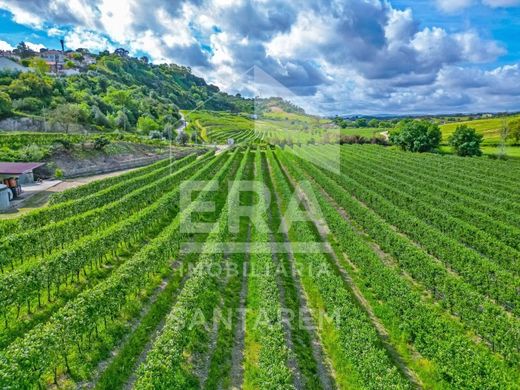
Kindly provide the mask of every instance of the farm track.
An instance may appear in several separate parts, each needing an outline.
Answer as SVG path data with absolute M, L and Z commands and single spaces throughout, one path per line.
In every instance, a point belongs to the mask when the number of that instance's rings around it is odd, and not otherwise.
M 56 197 L 51 206 L 0 225 L 0 232 L 12 226 L 16 232 L 0 244 L 0 308 L 11 328 L 0 332 L 0 388 L 57 388 L 140 389 L 145 388 L 259 389 L 518 388 L 520 356 L 520 302 L 517 297 L 520 224 L 520 189 L 514 185 L 518 167 L 497 161 L 409 154 L 372 146 L 303 146 L 245 149 L 239 145 L 217 155 L 192 156 L 172 162 L 163 161 L 106 181 L 94 182 Z M 186 207 L 179 204 L 182 182 L 211 179 Z M 239 232 L 229 231 L 233 213 L 254 204 L 250 218 L 241 218 Z M 23 246 L 29 239 L 36 245 L 11 263 L 7 243 Z M 188 218 L 212 225 L 207 233 L 189 233 L 183 230 Z M 236 129 L 236 143 L 247 143 L 260 134 Z M 214 211 L 198 212 L 207 200 L 216 202 Z M 340 159 L 340 174 L 327 170 L 335 164 L 334 151 Z M 183 243 L 194 244 L 198 251 L 183 254 Z M 253 181 L 253 188 L 243 192 L 239 180 Z M 233 244 L 244 244 L 245 253 L 233 251 Z M 263 193 L 266 187 L 271 193 L 271 204 Z M 54 211 L 61 221 L 51 226 Z M 208 136 L 217 135 L 218 129 L 208 129 Z M 235 266 L 240 272 L 223 273 Z M 267 232 L 257 222 L 266 221 Z M 78 205 L 78 215 L 69 209 Z

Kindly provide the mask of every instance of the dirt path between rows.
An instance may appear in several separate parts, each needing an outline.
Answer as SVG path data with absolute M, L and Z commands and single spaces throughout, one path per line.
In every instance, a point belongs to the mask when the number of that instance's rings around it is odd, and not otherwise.
M 248 283 L 249 269 L 248 265 L 250 256 L 251 224 L 249 224 L 248 229 L 246 248 L 247 257 L 244 262 L 241 291 L 240 292 L 238 322 L 235 333 L 232 354 L 231 376 L 232 380 L 230 388 L 234 390 L 242 388 L 244 376 L 244 369 L 243 365 L 245 344 L 246 311 L 246 303 L 248 291 Z
M 305 326 L 309 333 L 313 358 L 316 363 L 320 383 L 323 389 L 328 390 L 335 389 L 334 375 L 332 365 L 324 351 L 317 329 L 307 303 L 308 298 L 304 290 L 298 273 L 295 267 L 295 258 L 290 243 L 286 221 L 282 216 L 281 220 L 283 233 L 285 241 L 288 245 L 286 247 L 290 265 L 290 271 L 293 278 L 298 298 L 300 310 L 305 319 Z M 281 204 L 281 200 L 277 192 L 274 191 L 277 204 Z M 270 177 L 272 177 L 272 168 L 267 160 Z

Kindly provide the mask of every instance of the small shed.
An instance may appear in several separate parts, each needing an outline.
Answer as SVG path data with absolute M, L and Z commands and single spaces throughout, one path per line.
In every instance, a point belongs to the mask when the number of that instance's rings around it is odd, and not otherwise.
M 13 178 L 17 178 L 19 184 L 29 184 L 34 182 L 34 175 L 33 171 L 38 168 L 44 165 L 44 163 L 36 163 L 32 162 L 24 163 L 20 163 L 0 162 L 0 184 L 6 179 Z

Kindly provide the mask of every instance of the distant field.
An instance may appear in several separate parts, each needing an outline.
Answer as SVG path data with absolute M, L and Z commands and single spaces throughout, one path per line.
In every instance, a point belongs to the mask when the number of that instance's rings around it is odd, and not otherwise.
M 511 157 L 516 159 L 520 159 L 520 146 L 506 146 L 506 156 Z M 484 155 L 496 155 L 500 152 L 498 146 L 490 145 L 480 147 Z M 440 146 L 441 152 L 448 153 L 452 153 L 452 148 L 446 145 Z
M 507 147 L 506 148 L 506 155 L 510 157 L 520 158 L 520 147 L 518 146 L 509 146 Z M 493 154 L 497 154 L 499 151 L 497 146 L 484 146 L 481 148 L 484 154 L 489 155 Z
M 443 133 L 443 141 L 447 142 L 448 138 L 455 130 L 457 126 L 464 124 L 476 129 L 479 133 L 484 135 L 483 145 L 497 145 L 500 141 L 500 136 L 499 132 L 502 125 L 503 118 L 490 118 L 488 119 L 483 119 L 467 121 L 457 122 L 446 124 L 440 126 Z M 520 118 L 520 116 L 512 116 L 507 118 L 509 121 Z
M 374 137 L 372 136 L 377 135 L 389 129 L 377 128 L 344 128 L 346 129 L 341 129 L 341 135 L 357 135 L 369 138 Z

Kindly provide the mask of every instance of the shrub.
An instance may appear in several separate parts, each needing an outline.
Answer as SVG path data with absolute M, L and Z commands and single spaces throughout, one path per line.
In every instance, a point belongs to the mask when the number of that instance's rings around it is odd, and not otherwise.
M 483 139 L 483 135 L 477 133 L 475 129 L 471 128 L 466 125 L 458 125 L 454 133 L 449 137 L 449 143 L 452 147 L 455 153 L 460 156 L 481 156 L 482 154 L 480 147 L 481 143 Z
M 47 152 L 46 150 L 34 144 L 29 145 L 23 147 L 23 148 L 18 151 L 19 156 L 20 160 L 27 161 L 40 161 L 46 156 Z
M 11 99 L 9 95 L 3 92 L 0 92 L 0 118 L 6 116 L 11 112 L 12 108 L 12 103 Z
M 38 112 L 43 108 L 44 103 L 40 99 L 32 97 L 28 97 L 26 98 L 20 99 L 13 101 L 13 105 L 12 105 L 14 109 L 21 111 L 33 113 Z
M 58 168 L 55 170 L 55 174 L 54 174 L 56 178 L 62 178 L 63 176 L 64 175 L 62 170 Z
M 102 150 L 111 143 L 111 141 L 105 137 L 101 136 L 103 137 L 99 137 L 94 140 L 94 149 L 97 150 Z
M 345 135 L 347 136 L 342 136 L 340 139 L 340 143 L 341 145 L 346 144 L 365 144 L 369 142 L 368 139 L 362 136 L 358 135 Z
M 53 144 L 62 145 L 65 150 L 71 150 L 73 147 L 73 143 L 70 141 L 66 139 L 56 139 Z
M 159 131 L 155 130 L 149 133 L 149 138 L 152 139 L 156 139 L 161 140 L 163 137 L 163 133 Z
M 388 140 L 385 137 L 381 136 L 375 136 L 370 139 L 370 143 L 373 144 L 385 146 L 388 146 L 389 144 Z

